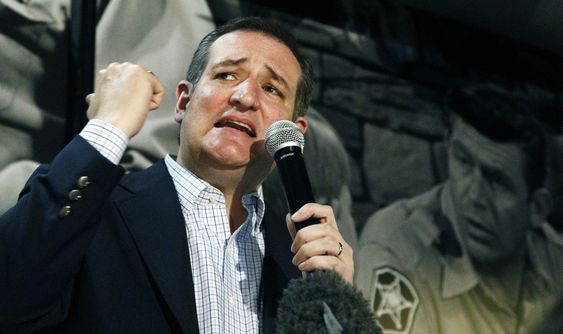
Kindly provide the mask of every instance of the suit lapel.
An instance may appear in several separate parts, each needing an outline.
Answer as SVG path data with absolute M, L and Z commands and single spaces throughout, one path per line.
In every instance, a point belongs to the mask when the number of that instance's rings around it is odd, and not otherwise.
M 130 191 L 132 195 L 116 203 L 134 239 L 154 282 L 164 301 L 184 333 L 198 333 L 197 317 L 191 267 L 185 229 L 185 224 L 173 182 L 166 169 L 164 162 L 160 161 L 145 171 L 127 177 L 122 186 Z M 271 207 L 267 206 L 264 218 L 265 244 L 265 253 L 261 286 L 263 306 L 263 333 L 273 333 L 278 304 L 290 279 L 301 277 L 301 273 L 291 262 L 293 255 L 290 250 L 292 240 L 286 227 L 284 217 L 274 213 Z
M 121 185 L 133 192 L 132 196 L 117 203 L 119 208 L 151 275 L 152 279 L 167 306 L 184 333 L 197 333 L 198 329 L 192 276 L 184 220 L 174 186 L 163 161 L 160 161 L 147 170 L 127 178 Z
M 263 333 L 273 333 L 275 329 L 275 321 L 278 305 L 284 290 L 287 286 L 290 279 L 301 277 L 301 273 L 291 262 L 293 255 L 290 250 L 292 240 L 286 226 L 284 217 L 274 213 L 271 207 L 267 206 L 263 222 L 265 233 L 265 253 L 261 285 L 261 289 L 263 304 Z

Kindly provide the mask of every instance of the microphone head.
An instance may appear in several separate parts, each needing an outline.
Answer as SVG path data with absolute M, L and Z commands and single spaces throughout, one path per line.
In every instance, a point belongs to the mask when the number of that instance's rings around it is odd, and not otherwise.
M 287 120 L 281 120 L 273 123 L 267 130 L 265 136 L 265 141 L 266 149 L 273 158 L 276 152 L 283 147 L 292 146 L 298 146 L 302 149 L 305 141 L 303 133 L 300 130 L 295 123 Z
M 276 318 L 276 334 L 335 333 L 382 334 L 381 330 L 376 322 L 375 316 L 370 307 L 368 302 L 357 288 L 347 283 L 333 271 L 314 271 L 309 273 L 306 279 L 292 279 L 284 291 L 278 307 Z M 335 322 L 339 325 L 334 326 Z

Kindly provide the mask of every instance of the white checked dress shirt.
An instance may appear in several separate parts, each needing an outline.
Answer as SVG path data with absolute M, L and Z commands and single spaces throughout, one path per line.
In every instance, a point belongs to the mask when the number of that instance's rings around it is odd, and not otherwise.
M 174 183 L 184 217 L 193 279 L 197 314 L 200 333 L 260 333 L 262 302 L 258 299 L 264 253 L 264 235 L 261 229 L 261 224 L 264 214 L 264 202 L 261 188 L 256 192 L 244 195 L 242 201 L 248 213 L 246 221 L 231 235 L 224 197 L 220 191 L 199 178 L 167 156 L 165 163 Z M 91 120 L 80 134 L 84 138 L 114 164 L 118 164 L 127 146 L 127 137 L 123 132 L 110 124 L 99 120 Z

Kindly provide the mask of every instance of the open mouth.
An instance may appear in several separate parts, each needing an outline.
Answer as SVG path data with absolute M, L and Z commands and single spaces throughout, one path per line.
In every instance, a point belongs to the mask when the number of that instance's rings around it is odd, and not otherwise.
M 214 126 L 220 128 L 224 127 L 228 127 L 236 129 L 240 131 L 246 132 L 250 137 L 256 137 L 256 133 L 255 132 L 249 125 L 242 122 L 231 120 L 226 120 L 218 122 Z

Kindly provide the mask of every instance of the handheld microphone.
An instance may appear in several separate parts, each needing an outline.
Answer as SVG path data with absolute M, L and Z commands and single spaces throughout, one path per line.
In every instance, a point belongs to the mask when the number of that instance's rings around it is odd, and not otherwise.
M 295 123 L 287 120 L 281 120 L 273 123 L 267 130 L 265 137 L 265 141 L 266 149 L 276 162 L 277 167 L 281 178 L 290 212 L 292 214 L 299 210 L 304 204 L 316 202 L 314 197 L 304 161 L 302 156 L 304 144 L 304 136 Z M 319 223 L 318 219 L 312 218 L 305 221 L 295 224 L 297 230 L 310 225 Z

